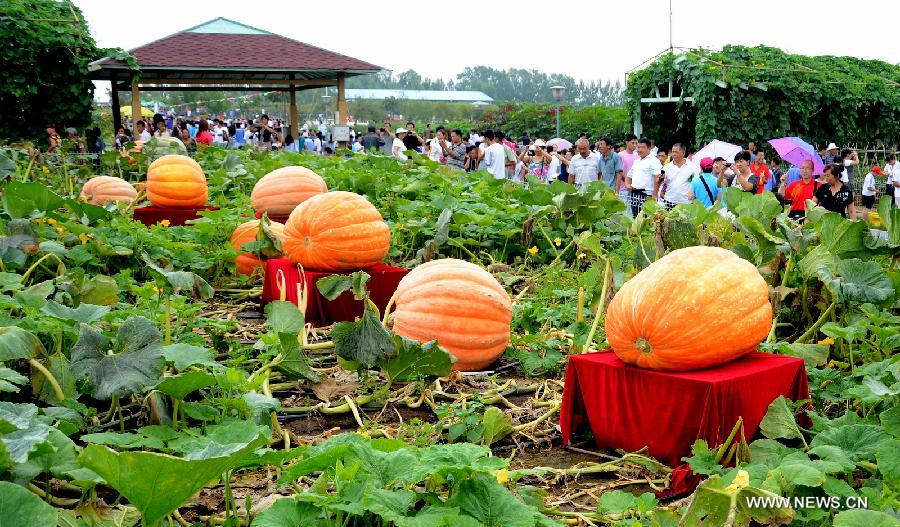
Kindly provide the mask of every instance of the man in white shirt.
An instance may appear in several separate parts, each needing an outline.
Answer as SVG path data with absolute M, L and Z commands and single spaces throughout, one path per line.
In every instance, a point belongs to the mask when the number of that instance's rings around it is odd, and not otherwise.
M 478 135 L 477 130 L 473 128 L 473 129 L 470 130 L 469 139 L 469 144 L 474 147 L 477 143 L 482 142 L 482 137 Z
M 883 170 L 887 176 L 887 182 L 889 190 L 893 190 L 892 196 L 894 196 L 895 206 L 900 207 L 900 163 L 897 162 L 895 154 L 888 154 L 886 157 L 886 164 Z
M 871 171 L 865 176 L 861 192 L 861 204 L 867 209 L 875 209 L 875 200 L 876 188 L 875 175 L 880 176 L 884 174 L 881 167 L 876 165 L 872 167 Z
M 625 188 L 630 191 L 631 209 L 633 217 L 637 215 L 648 198 L 658 193 L 658 178 L 662 170 L 662 166 L 656 156 L 651 153 L 652 144 L 650 139 L 642 138 L 638 141 L 637 151 L 638 156 L 625 178 Z
M 682 203 L 687 203 L 691 201 L 689 194 L 693 177 L 699 176 L 699 171 L 697 166 L 687 160 L 685 156 L 685 147 L 679 143 L 675 143 L 671 149 L 672 160 L 663 167 L 664 179 L 666 190 L 662 200 L 667 209 L 671 209 L 676 205 Z
M 406 136 L 407 130 L 404 128 L 397 128 L 392 144 L 391 154 L 397 159 L 405 161 L 409 158 L 405 154 L 406 148 L 402 139 Z
M 497 179 L 506 179 L 506 172 L 505 165 L 506 157 L 505 150 L 501 142 L 495 140 L 495 136 L 492 130 L 484 130 L 482 137 L 482 144 L 486 145 L 484 151 L 484 161 L 485 169 L 493 175 Z
M 568 163 L 568 182 L 575 185 L 579 188 L 583 188 L 590 182 L 598 181 L 598 175 L 600 171 L 600 160 L 599 155 L 591 150 L 587 139 L 582 137 L 577 140 L 574 146 L 576 153 Z
M 150 133 L 146 129 L 145 121 L 139 120 L 136 125 L 137 133 L 136 135 L 140 141 L 149 141 L 152 137 Z

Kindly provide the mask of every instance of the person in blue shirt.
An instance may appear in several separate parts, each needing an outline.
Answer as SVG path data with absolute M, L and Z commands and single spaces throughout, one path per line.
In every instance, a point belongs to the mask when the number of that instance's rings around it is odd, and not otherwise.
M 692 178 L 690 190 L 688 192 L 688 198 L 692 200 L 697 200 L 704 204 L 707 209 L 712 208 L 714 204 L 719 198 L 721 190 L 718 186 L 718 174 L 713 174 L 717 167 L 721 173 L 722 163 L 715 163 L 712 158 L 707 157 L 700 160 L 701 175 Z
M 785 186 L 789 185 L 793 182 L 802 179 L 800 168 L 796 166 L 792 166 L 786 174 Z

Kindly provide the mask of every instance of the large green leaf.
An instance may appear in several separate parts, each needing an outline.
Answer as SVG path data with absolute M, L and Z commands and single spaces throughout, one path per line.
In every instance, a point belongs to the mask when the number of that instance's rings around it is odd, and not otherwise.
M 215 361 L 213 352 L 207 348 L 181 343 L 166 345 L 161 349 L 166 361 L 171 363 L 177 370 L 181 371 L 186 369 L 191 366 L 207 366 L 211 368 L 220 368 L 223 366 Z
M 283 357 L 281 361 L 276 365 L 276 369 L 285 374 L 291 379 L 305 379 L 315 382 L 319 382 L 319 376 L 311 367 L 308 360 L 301 347 L 298 339 L 298 335 L 294 333 L 278 333 L 278 351 Z
M 706 525 L 713 526 L 736 525 L 750 525 L 752 520 L 764 525 L 781 525 L 789 523 L 794 516 L 791 507 L 779 507 L 775 502 L 765 506 L 750 507 L 747 499 L 771 499 L 779 496 L 764 489 L 748 486 L 731 490 L 719 475 L 715 475 L 700 484 L 681 521 L 681 525 Z
M 895 517 L 884 512 L 865 509 L 852 509 L 838 512 L 834 518 L 833 527 L 900 527 L 900 521 Z
M 322 513 L 315 505 L 292 498 L 283 498 L 278 500 L 269 508 L 258 514 L 252 523 L 252 527 L 295 527 L 299 526 L 310 527 L 316 527 L 330 525 L 327 521 L 322 518 Z
M 434 341 L 423 344 L 399 335 L 393 335 L 392 339 L 397 351 L 395 356 L 381 362 L 382 367 L 390 382 L 418 380 L 434 376 L 439 377 L 448 375 L 456 359 L 442 348 Z
M 810 444 L 813 447 L 825 445 L 831 445 L 842 449 L 849 458 L 856 462 L 874 459 L 877 450 L 880 444 L 889 438 L 881 426 L 866 424 L 849 424 L 827 429 L 816 435 Z
M 6 186 L 2 199 L 5 210 L 11 218 L 26 218 L 35 217 L 62 207 L 64 203 L 63 199 L 43 184 L 31 182 L 14 182 Z
M 265 310 L 267 317 L 266 326 L 275 333 L 289 333 L 298 334 L 304 331 L 304 326 L 305 322 L 302 314 L 296 305 L 291 302 L 283 301 L 275 301 L 267 304 Z
M 865 251 L 864 238 L 864 232 L 867 228 L 865 223 L 861 221 L 851 221 L 834 212 L 828 212 L 812 224 L 819 236 L 820 244 L 830 253 L 840 258 L 856 255 Z
M 343 359 L 355 362 L 366 369 L 374 366 L 380 361 L 385 360 L 396 355 L 397 351 L 396 346 L 393 341 L 391 332 L 385 327 L 372 310 L 366 307 L 362 318 L 355 322 L 339 322 L 334 325 L 332 331 L 332 337 L 335 347 L 335 353 Z
M 38 353 L 42 348 L 41 344 L 35 335 L 24 329 L 14 326 L 0 327 L 0 362 L 29 358 Z
M 115 345 L 111 346 L 108 338 L 100 332 L 85 324 L 81 326 L 79 337 L 71 352 L 71 369 L 75 376 L 89 381 L 92 396 L 99 399 L 108 399 L 113 396 L 124 397 L 141 391 L 145 388 L 157 383 L 165 363 L 162 353 L 159 331 L 151 321 L 141 316 L 132 316 L 125 321 L 119 329 Z
M 879 471 L 884 475 L 884 479 L 893 485 L 900 483 L 900 440 L 894 439 L 890 439 L 882 442 L 878 447 L 876 451 L 876 457 Z
M 317 288 L 320 294 L 330 301 L 337 299 L 343 293 L 347 291 L 352 291 L 356 300 L 362 300 L 366 294 L 366 284 L 370 278 L 369 274 L 363 271 L 358 271 L 348 275 L 332 275 L 322 278 L 317 281 Z
M 182 400 L 190 393 L 200 389 L 216 385 L 216 380 L 215 376 L 204 371 L 189 371 L 165 377 L 154 387 L 158 391 L 167 394 L 175 399 Z
M 22 385 L 28 382 L 28 378 L 11 369 L 3 367 L 0 367 L 0 392 L 19 392 L 19 385 Z
M 52 317 L 72 322 L 89 324 L 98 320 L 104 316 L 110 309 L 110 307 L 83 303 L 74 309 L 51 300 L 41 309 L 42 313 Z
M 877 262 L 854 259 L 838 260 L 833 269 L 827 268 L 820 268 L 819 277 L 828 288 L 838 301 L 858 303 L 883 303 L 894 296 L 895 290 L 892 280 Z
M 4 481 L 0 481 L 0 527 L 17 527 L 30 526 L 53 527 L 57 525 L 57 511 L 33 493 L 21 486 Z
M 156 527 L 163 518 L 181 505 L 201 488 L 233 467 L 246 455 L 266 442 L 265 437 L 259 434 L 255 427 L 249 427 L 250 434 L 243 436 L 243 441 L 214 448 L 210 447 L 193 453 L 192 457 L 181 458 L 162 454 L 146 452 L 116 452 L 104 446 L 89 444 L 77 459 L 81 465 L 94 471 L 141 511 L 145 526 Z
M 900 209 L 892 205 L 893 200 L 891 196 L 882 196 L 877 206 L 877 211 L 885 225 L 885 229 L 888 235 L 888 242 L 891 247 L 896 247 L 900 246 Z
M 489 474 L 481 473 L 476 473 L 472 477 L 458 482 L 453 486 L 450 496 L 446 502 L 447 506 L 458 507 L 460 512 L 470 516 L 485 526 L 524 527 L 534 527 L 536 519 L 536 511 L 520 501 L 506 488 L 498 483 L 495 477 Z
M 787 399 L 782 396 L 778 396 L 769 406 L 766 414 L 760 423 L 760 429 L 765 436 L 770 439 L 801 439 L 803 435 L 797 423 L 793 412 Z

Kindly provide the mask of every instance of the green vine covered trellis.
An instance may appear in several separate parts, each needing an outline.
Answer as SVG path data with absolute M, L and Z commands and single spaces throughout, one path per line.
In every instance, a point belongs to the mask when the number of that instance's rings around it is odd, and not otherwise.
M 771 47 L 726 46 L 721 52 L 695 49 L 660 56 L 646 67 L 629 75 L 626 93 L 628 107 L 633 116 L 639 105 L 644 135 L 654 137 L 663 145 L 677 140 L 696 144 L 715 139 L 745 144 L 748 140 L 764 141 L 774 137 L 797 135 L 812 143 L 821 145 L 833 141 L 839 144 L 866 144 L 892 148 L 900 143 L 900 66 L 878 61 L 848 57 L 792 55 Z M 640 104 L 641 97 L 653 97 L 657 90 L 665 96 L 671 81 L 674 87 L 674 96 L 692 97 L 694 102 Z

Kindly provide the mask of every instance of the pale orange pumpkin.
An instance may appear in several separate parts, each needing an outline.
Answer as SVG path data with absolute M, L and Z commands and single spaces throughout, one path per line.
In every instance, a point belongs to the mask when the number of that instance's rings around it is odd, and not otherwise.
M 266 213 L 270 216 L 287 216 L 301 203 L 313 196 L 327 192 L 327 186 L 324 180 L 317 174 L 311 170 L 301 166 L 290 166 L 277 169 L 263 176 L 255 185 L 251 193 L 251 204 L 254 210 L 260 214 Z
M 312 270 L 325 271 L 359 270 L 373 265 L 382 261 L 390 249 L 390 230 L 377 209 L 362 196 L 351 192 L 335 191 L 314 196 L 297 206 L 290 215 L 285 225 L 284 252 L 292 261 Z
M 460 371 L 481 370 L 497 360 L 503 353 L 509 343 L 512 309 L 509 295 L 491 274 L 477 265 L 459 259 L 441 259 L 426 263 L 415 268 L 401 280 L 396 291 L 393 329 L 396 333 L 421 342 L 435 340 L 458 360 L 453 368 Z
M 130 203 L 136 198 L 137 192 L 133 186 L 128 182 L 120 178 L 111 176 L 97 176 L 88 180 L 84 185 L 80 194 L 80 197 L 92 204 L 99 205 L 104 205 L 111 202 L 121 202 Z
M 648 369 L 670 371 L 689 371 L 723 364 L 755 350 L 770 331 L 773 317 L 767 284 L 753 264 L 722 248 L 699 246 L 676 250 L 651 264 L 625 283 L 615 295 L 608 308 L 605 320 L 607 340 L 620 359 L 629 364 Z
M 262 268 L 262 260 L 255 254 L 250 252 L 246 252 L 241 249 L 242 245 L 259 239 L 260 220 L 250 220 L 238 226 L 233 233 L 229 241 L 234 248 L 241 253 L 235 258 L 236 270 L 238 274 L 245 275 L 251 275 L 258 269 Z M 283 240 L 284 225 L 273 221 L 269 225 L 271 231 L 279 240 Z
M 208 197 L 208 189 L 205 176 L 199 164 L 191 158 L 183 155 L 164 155 L 149 165 L 147 176 L 146 187 L 148 200 L 154 205 L 162 207 L 177 208 L 195 208 L 205 205 Z

